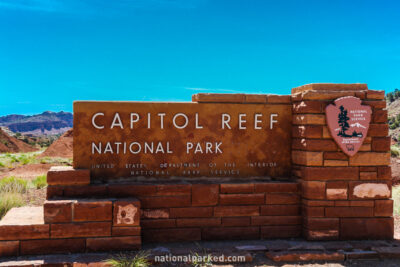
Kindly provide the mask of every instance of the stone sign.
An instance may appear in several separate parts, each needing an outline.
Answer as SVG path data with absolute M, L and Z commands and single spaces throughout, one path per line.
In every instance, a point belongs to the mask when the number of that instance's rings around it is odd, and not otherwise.
M 361 100 L 358 98 L 349 96 L 347 97 L 343 97 L 335 100 L 334 104 L 327 106 L 326 111 L 327 121 L 328 127 L 333 138 L 345 154 L 352 156 L 356 154 L 360 148 L 367 134 L 371 118 L 371 106 L 361 105 Z
M 102 102 L 78 101 L 74 103 L 74 167 L 90 169 L 92 179 L 104 179 L 126 177 L 237 177 L 286 176 L 290 175 L 291 127 L 292 113 L 290 105 L 274 104 L 191 103 Z

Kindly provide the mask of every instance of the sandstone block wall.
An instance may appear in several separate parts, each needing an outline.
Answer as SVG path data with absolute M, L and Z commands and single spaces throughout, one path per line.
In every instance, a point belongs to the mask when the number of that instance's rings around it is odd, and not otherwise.
M 393 239 L 393 201 L 391 198 L 390 139 L 388 135 L 387 112 L 384 91 L 368 90 L 366 85 L 360 84 L 348 84 L 344 85 L 332 84 L 312 84 L 292 89 L 293 112 L 292 167 L 294 176 L 301 180 L 302 193 L 303 231 L 306 238 L 312 240 L 341 239 Z M 356 155 L 349 157 L 341 151 L 328 130 L 325 118 L 325 108 L 336 99 L 345 96 L 354 96 L 362 99 L 362 104 L 372 106 L 372 117 L 367 136 L 362 146 Z
M 368 90 L 367 86 L 362 84 L 312 84 L 292 89 L 292 95 L 198 94 L 193 96 L 193 101 L 207 103 L 267 103 L 292 105 L 292 176 L 279 180 L 256 180 L 213 182 L 206 180 L 132 182 L 128 183 L 94 183 L 90 178 L 90 170 L 77 170 L 70 167 L 54 167 L 48 173 L 47 201 L 44 206 L 41 223 L 0 224 L 0 256 L 30 254 L 139 249 L 142 242 L 161 242 L 240 239 L 259 239 L 303 237 L 310 240 L 365 239 L 393 239 L 393 202 L 391 196 L 390 141 L 388 130 L 386 104 L 383 91 Z M 372 117 L 367 136 L 359 152 L 351 158 L 341 151 L 328 130 L 325 117 L 325 107 L 341 96 L 353 96 L 361 98 L 363 103 L 372 107 Z
M 70 199 L 94 196 L 110 199 L 135 197 L 140 201 L 141 209 L 140 227 L 144 242 L 163 242 L 184 241 L 277 238 L 289 238 L 301 236 L 301 226 L 302 222 L 300 201 L 300 188 L 298 182 L 270 181 L 250 181 L 246 183 L 188 183 L 190 182 L 147 184 L 141 183 L 76 186 L 70 185 L 48 186 L 48 199 Z M 81 202 L 82 212 L 78 211 L 78 214 L 85 214 L 86 218 L 91 217 L 90 213 L 83 211 L 95 207 Z M 109 204 L 103 203 L 102 207 L 98 206 L 99 211 L 104 208 L 102 215 L 105 219 L 110 217 L 105 210 L 109 210 Z

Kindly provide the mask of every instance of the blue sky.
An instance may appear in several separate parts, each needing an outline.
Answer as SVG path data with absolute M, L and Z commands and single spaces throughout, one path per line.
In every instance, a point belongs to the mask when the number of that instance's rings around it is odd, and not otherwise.
M 335 1 L 196 0 L 0 0 L 0 115 L 15 113 L 22 114 L 33 114 L 47 110 L 58 111 L 72 111 L 72 101 L 79 100 L 190 101 L 192 94 L 199 92 L 233 93 L 237 92 L 289 94 L 292 87 L 314 82 L 367 83 L 371 89 L 392 90 L 400 86 L 400 2 L 396 1 L 339 0 Z

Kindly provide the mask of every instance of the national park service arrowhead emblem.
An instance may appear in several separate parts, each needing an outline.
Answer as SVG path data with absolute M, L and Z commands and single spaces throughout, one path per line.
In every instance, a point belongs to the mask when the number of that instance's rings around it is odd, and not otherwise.
M 333 104 L 328 105 L 326 108 L 326 119 L 331 135 L 345 154 L 352 156 L 356 154 L 360 148 L 367 134 L 371 118 L 371 106 L 361 105 L 361 99 L 350 96 L 348 97 L 342 97 L 335 100 Z

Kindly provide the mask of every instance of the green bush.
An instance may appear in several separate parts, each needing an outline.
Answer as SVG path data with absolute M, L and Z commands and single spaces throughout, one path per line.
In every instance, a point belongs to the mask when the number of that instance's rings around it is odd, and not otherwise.
M 43 188 L 47 186 L 47 179 L 46 175 L 40 175 L 42 176 L 37 176 L 33 181 L 32 179 L 32 184 L 38 189 L 39 189 Z
M 150 262 L 148 258 L 149 257 L 149 253 L 145 251 L 139 251 L 134 257 L 133 254 L 121 254 L 117 255 L 117 256 L 105 261 L 105 263 L 113 267 L 145 267 L 150 266 Z
M 28 182 L 25 180 L 11 176 L 12 177 L 7 177 L 0 180 L 0 193 L 25 193 L 27 189 L 28 185 Z
M 0 167 L 5 167 L 5 164 L 2 162 L 0 162 Z
M 23 194 L 18 193 L 9 192 L 5 193 L 1 193 L 0 196 L 0 220 L 11 208 L 16 207 L 20 207 L 24 205 L 24 201 L 22 195 Z

